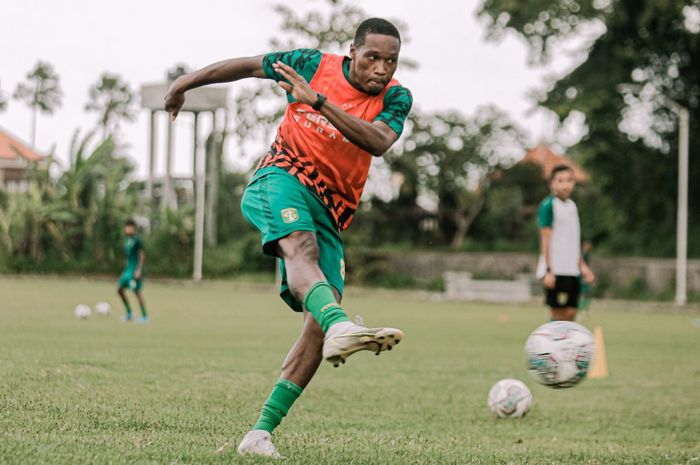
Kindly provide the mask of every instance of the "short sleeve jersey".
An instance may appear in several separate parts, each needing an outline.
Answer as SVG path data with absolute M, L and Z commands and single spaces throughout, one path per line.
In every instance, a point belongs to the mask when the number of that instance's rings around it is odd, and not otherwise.
M 580 258 L 580 226 L 577 206 L 571 199 L 563 200 L 551 195 L 541 202 L 538 211 L 538 223 L 540 228 L 551 228 L 550 251 L 551 270 L 553 274 L 564 276 L 580 276 L 580 270 L 579 264 Z M 545 267 L 543 256 L 538 267 L 538 274 L 544 274 L 541 268 Z
M 346 229 L 351 222 L 367 178 L 372 156 L 349 141 L 322 115 L 309 106 L 296 101 L 288 94 L 288 106 L 274 142 L 269 153 L 258 163 L 258 174 L 265 168 L 273 166 L 286 170 L 321 199 L 328 209 L 340 230 Z M 268 78 L 278 81 L 283 79 L 272 66 L 275 62 L 280 61 L 290 66 L 306 80 L 315 91 L 325 95 L 330 101 L 352 115 L 369 122 L 382 121 L 399 136 L 412 105 L 412 97 L 410 91 L 395 80 L 391 81 L 379 95 L 371 95 L 354 88 L 350 83 L 350 58 L 328 54 L 313 49 L 299 49 L 294 51 L 270 53 L 263 57 L 263 69 Z
M 126 268 L 129 270 L 134 270 L 138 267 L 139 255 L 140 251 L 143 250 L 143 245 L 140 237 L 136 236 L 127 236 L 125 240 L 124 246 L 126 257 Z

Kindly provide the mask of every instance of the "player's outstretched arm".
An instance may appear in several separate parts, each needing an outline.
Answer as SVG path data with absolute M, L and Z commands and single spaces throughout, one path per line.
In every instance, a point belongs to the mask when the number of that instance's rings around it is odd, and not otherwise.
M 386 124 L 380 121 L 369 122 L 351 115 L 330 102 L 325 101 L 320 108 L 320 112 L 349 140 L 357 146 L 375 156 L 382 156 L 398 138 L 397 134 Z M 278 61 L 272 67 L 289 82 L 279 81 L 278 84 L 296 100 L 312 106 L 318 101 L 318 95 L 303 78 L 290 66 Z
M 177 78 L 170 87 L 165 97 L 164 107 L 171 115 L 172 121 L 176 118 L 185 101 L 185 92 L 198 87 L 216 83 L 231 82 L 250 77 L 265 78 L 262 63 L 263 55 L 250 57 L 235 58 L 214 63 L 194 72 L 183 75 Z

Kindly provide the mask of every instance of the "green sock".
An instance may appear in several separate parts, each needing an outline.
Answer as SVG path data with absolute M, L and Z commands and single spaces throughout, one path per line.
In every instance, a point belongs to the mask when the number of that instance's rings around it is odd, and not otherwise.
M 272 433 L 286 415 L 294 402 L 303 393 L 303 388 L 290 381 L 280 378 L 273 389 L 269 397 L 264 404 L 259 418 L 252 429 L 255 430 L 264 430 Z
M 312 286 L 307 292 L 304 298 L 304 306 L 312 315 L 320 325 L 324 334 L 333 324 L 346 321 L 350 322 L 349 318 L 337 301 L 330 285 L 324 281 L 320 281 Z
M 131 304 L 125 303 L 125 307 L 127 315 L 129 316 L 133 313 L 132 312 L 130 305 Z
M 147 313 L 145 305 L 141 305 L 140 308 L 142 316 L 142 317 L 147 318 Z

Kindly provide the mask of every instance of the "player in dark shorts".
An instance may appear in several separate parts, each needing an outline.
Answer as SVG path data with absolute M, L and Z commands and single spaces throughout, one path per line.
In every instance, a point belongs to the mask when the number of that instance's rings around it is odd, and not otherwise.
M 577 206 L 570 197 L 575 186 L 574 170 L 569 165 L 559 165 L 553 168 L 550 177 L 550 186 L 551 194 L 541 202 L 538 212 L 538 220 L 540 231 L 541 256 L 538 265 L 537 276 L 543 281 L 546 295 L 545 303 L 551 308 L 551 320 L 575 321 L 579 303 L 580 287 L 580 276 L 585 282 L 592 283 L 595 277 L 581 255 L 580 226 Z

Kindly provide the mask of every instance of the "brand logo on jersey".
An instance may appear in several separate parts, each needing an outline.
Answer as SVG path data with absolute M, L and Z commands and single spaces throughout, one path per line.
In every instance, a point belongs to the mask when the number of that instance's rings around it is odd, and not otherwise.
M 329 120 L 319 113 L 306 111 L 302 109 L 296 109 L 296 114 L 293 115 L 293 119 L 297 123 L 299 127 L 312 130 L 319 134 L 327 136 L 330 140 L 340 140 L 349 144 L 349 140 L 345 137 L 331 124 Z
M 285 223 L 291 223 L 296 222 L 299 218 L 298 214 L 297 209 L 293 208 L 288 208 L 287 209 L 283 209 L 280 213 L 282 218 Z
M 345 263 L 344 259 L 341 259 L 340 262 L 340 273 L 343 280 L 344 282 L 345 278 L 346 271 L 345 268 Z

